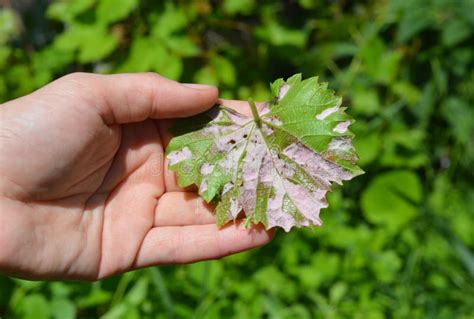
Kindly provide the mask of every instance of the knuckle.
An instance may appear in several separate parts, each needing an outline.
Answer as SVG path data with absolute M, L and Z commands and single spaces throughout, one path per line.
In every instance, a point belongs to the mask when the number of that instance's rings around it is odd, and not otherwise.
M 74 73 L 70 73 L 60 78 L 59 80 L 71 82 L 74 82 L 88 80 L 92 75 L 92 74 L 84 72 L 72 72 Z
M 145 72 L 141 74 L 141 75 L 146 83 L 148 83 L 152 85 L 158 81 L 161 81 L 165 79 L 164 77 L 157 73 L 151 72 Z
M 79 72 L 75 72 L 66 75 L 62 77 L 55 81 L 52 87 L 56 89 L 60 88 L 68 92 L 75 92 L 79 90 L 84 90 L 89 89 L 94 86 L 88 85 L 91 80 L 93 75 L 88 73 Z

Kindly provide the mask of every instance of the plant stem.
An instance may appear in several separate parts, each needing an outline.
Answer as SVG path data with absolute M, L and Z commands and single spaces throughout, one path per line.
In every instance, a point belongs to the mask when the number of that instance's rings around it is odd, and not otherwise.
M 261 129 L 261 120 L 259 115 L 258 112 L 257 108 L 253 100 L 254 99 L 249 98 L 248 101 L 249 104 L 253 115 L 254 121 L 259 129 L 260 127 Z

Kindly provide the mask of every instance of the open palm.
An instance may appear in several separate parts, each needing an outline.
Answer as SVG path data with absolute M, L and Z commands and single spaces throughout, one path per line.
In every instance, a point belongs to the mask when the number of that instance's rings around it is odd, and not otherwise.
M 247 230 L 239 224 L 217 229 L 212 211 L 194 192 L 181 189 L 176 184 L 174 175 L 166 170 L 163 149 L 170 137 L 166 130 L 167 122 L 163 119 L 188 116 L 204 111 L 217 101 L 217 90 L 212 87 L 181 84 L 153 74 L 124 74 L 116 75 L 70 74 L 29 95 L 0 106 L 0 271 L 27 278 L 48 279 L 81 279 L 94 280 L 137 268 L 168 263 L 184 263 L 220 257 L 264 244 L 269 241 L 271 235 L 258 226 Z

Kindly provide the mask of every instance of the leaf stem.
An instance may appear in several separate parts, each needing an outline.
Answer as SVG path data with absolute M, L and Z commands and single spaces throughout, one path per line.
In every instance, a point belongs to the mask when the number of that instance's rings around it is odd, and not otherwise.
M 253 117 L 257 127 L 260 128 L 261 128 L 261 119 L 258 113 L 258 111 L 255 102 L 254 103 L 253 99 L 249 98 L 248 101 L 249 104 L 252 112 Z

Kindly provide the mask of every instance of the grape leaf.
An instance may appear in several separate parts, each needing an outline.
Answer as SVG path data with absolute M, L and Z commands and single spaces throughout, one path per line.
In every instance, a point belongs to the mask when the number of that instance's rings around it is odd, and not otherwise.
M 334 182 L 339 184 L 364 172 L 356 164 L 358 157 L 352 145 L 352 134 L 348 129 L 352 121 L 340 106 L 342 99 L 326 88 L 328 83 L 318 83 L 317 76 L 303 80 L 299 73 L 286 80 L 279 79 L 270 85 L 274 98 L 258 111 L 253 102 L 249 102 L 254 117 L 248 117 L 224 106 L 217 106 L 205 113 L 178 123 L 175 127 L 179 136 L 173 138 L 166 150 L 170 169 L 176 172 L 179 185 L 183 187 L 194 184 L 199 187 L 199 193 L 205 201 L 215 203 L 217 224 L 221 226 L 244 212 L 246 225 L 263 223 L 266 228 L 281 227 L 287 232 L 293 227 L 321 225 L 320 210 L 328 206 L 325 196 Z

